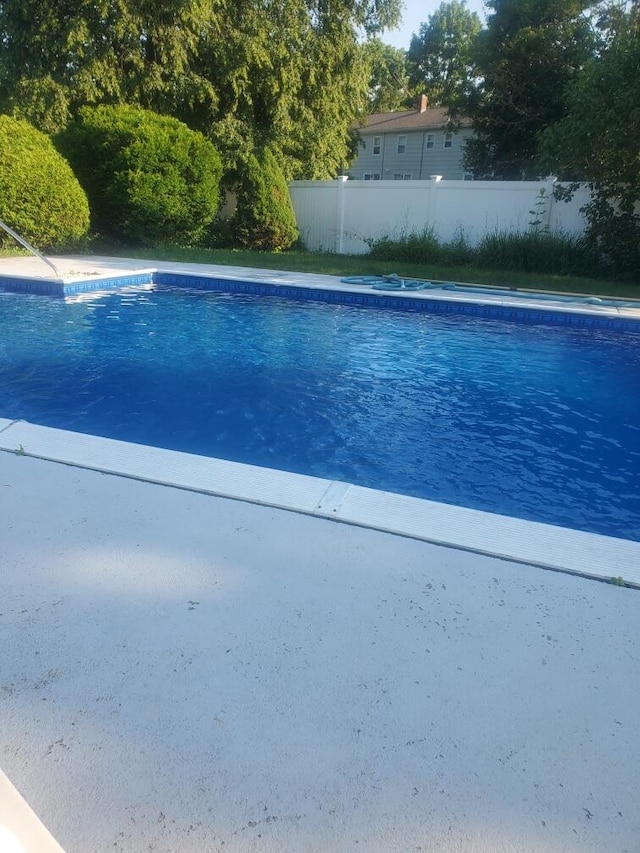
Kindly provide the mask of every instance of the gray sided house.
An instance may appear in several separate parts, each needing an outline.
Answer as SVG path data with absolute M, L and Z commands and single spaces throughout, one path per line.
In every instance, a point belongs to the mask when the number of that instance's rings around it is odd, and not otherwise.
M 363 124 L 358 128 L 361 139 L 358 156 L 349 169 L 349 178 L 360 180 L 427 180 L 433 175 L 441 175 L 444 179 L 457 180 L 469 177 L 462 168 L 463 142 L 472 134 L 471 121 L 463 119 L 457 129 L 452 131 L 449 127 L 449 118 L 446 108 L 428 108 L 426 96 L 421 96 L 416 109 L 403 111 L 374 114 L 366 117 Z

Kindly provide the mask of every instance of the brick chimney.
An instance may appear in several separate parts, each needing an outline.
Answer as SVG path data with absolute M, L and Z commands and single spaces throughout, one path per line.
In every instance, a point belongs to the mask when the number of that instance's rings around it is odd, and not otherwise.
M 426 94 L 422 94 L 418 99 L 416 104 L 416 108 L 419 113 L 424 113 L 428 107 L 428 100 Z

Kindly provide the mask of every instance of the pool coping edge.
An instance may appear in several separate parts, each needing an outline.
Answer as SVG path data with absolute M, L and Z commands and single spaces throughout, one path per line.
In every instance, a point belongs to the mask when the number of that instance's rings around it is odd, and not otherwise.
M 363 487 L 348 483 L 255 466 L 47 427 L 23 421 L 0 418 L 0 451 L 140 481 L 302 514 L 423 541 L 436 545 L 607 582 L 620 577 L 626 587 L 640 588 L 640 542 L 616 538 Z
M 68 281 L 16 272 L 3 273 L 0 262 L 0 291 L 75 299 L 130 287 L 166 285 L 172 276 L 176 287 L 221 290 L 228 292 L 252 292 L 256 289 L 289 298 L 299 298 L 304 292 L 309 299 L 358 305 L 370 305 L 446 313 L 457 313 L 504 320 L 518 319 L 536 323 L 547 322 L 562 325 L 628 329 L 640 329 L 640 306 L 594 304 L 591 297 L 574 295 L 576 301 L 565 301 L 559 293 L 557 302 L 541 293 L 501 288 L 498 293 L 486 294 L 480 285 L 476 292 L 441 289 L 419 291 L 398 289 L 379 291 L 371 286 L 346 282 L 337 275 L 293 272 L 231 266 L 155 261 L 152 265 L 138 266 L 141 259 L 93 257 L 82 258 L 85 264 L 90 261 L 100 267 L 91 274 L 83 272 L 68 276 Z M 474 284 L 439 282 L 444 288 L 452 285 L 476 288 Z M 194 279 L 210 283 L 210 287 L 195 287 Z M 20 287 L 6 287 L 8 280 L 21 283 Z M 58 259 L 73 262 L 75 256 Z

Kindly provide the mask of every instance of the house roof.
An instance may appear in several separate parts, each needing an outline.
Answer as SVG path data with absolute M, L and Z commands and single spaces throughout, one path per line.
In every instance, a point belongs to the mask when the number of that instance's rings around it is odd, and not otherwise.
M 365 117 L 359 127 L 360 133 L 369 133 L 373 132 L 380 133 L 386 132 L 436 129 L 446 127 L 449 121 L 449 115 L 447 109 L 443 107 L 437 107 L 421 110 L 417 109 L 373 114 Z M 471 122 L 467 117 L 458 120 L 462 126 L 470 126 Z

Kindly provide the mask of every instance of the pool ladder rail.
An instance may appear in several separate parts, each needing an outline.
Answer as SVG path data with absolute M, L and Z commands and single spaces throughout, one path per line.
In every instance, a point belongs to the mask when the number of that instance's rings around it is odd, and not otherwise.
M 45 263 L 54 271 L 56 279 L 62 282 L 63 280 L 63 276 L 53 262 L 47 258 L 30 244 L 27 240 L 23 238 L 4 222 L 0 219 L 0 226 L 8 234 L 30 252 Z

